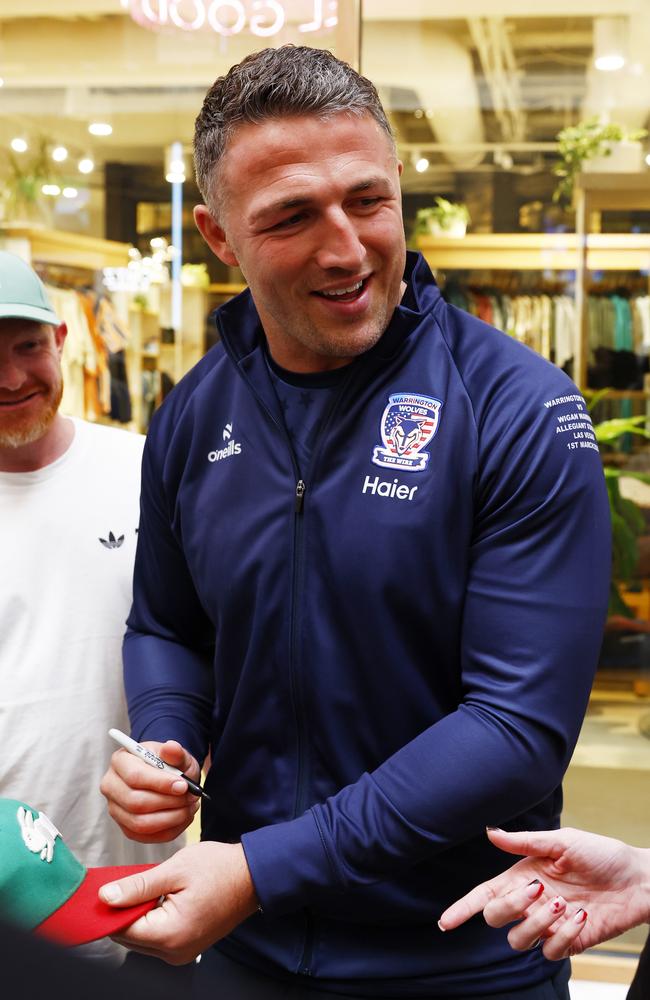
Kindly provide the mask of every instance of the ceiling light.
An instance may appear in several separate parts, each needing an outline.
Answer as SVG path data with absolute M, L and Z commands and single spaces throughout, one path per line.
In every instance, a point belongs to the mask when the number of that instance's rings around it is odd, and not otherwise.
M 106 122 L 94 122 L 88 125 L 88 132 L 95 136 L 107 136 L 111 135 L 113 130 L 111 125 Z
M 645 161 L 646 165 L 650 166 L 650 153 L 645 157 Z
M 64 187 L 62 193 L 64 198 L 73 199 L 78 196 L 78 190 L 73 187 Z
M 595 66 L 599 71 L 608 72 L 614 72 L 622 69 L 625 65 L 625 59 L 621 54 L 612 53 L 611 54 L 602 56 L 595 59 Z
M 0 87 L 4 86 L 4 79 L 0 77 Z
M 628 24 L 627 17 L 595 17 L 593 24 L 593 43 L 594 65 L 600 72 L 613 72 L 621 69 L 626 65 Z
M 78 166 L 79 171 L 84 174 L 88 174 L 93 171 L 94 167 L 94 163 L 92 159 L 87 157 L 79 161 Z
M 68 153 L 66 147 L 62 146 L 56 146 L 52 151 L 52 159 L 58 162 L 62 162 L 66 160 Z
M 429 160 L 425 157 L 419 157 L 415 163 L 415 170 L 419 173 L 423 173 L 428 169 L 429 165 Z
M 18 153 L 22 153 L 27 151 L 28 147 L 26 140 L 20 137 L 16 137 L 12 139 L 10 144 L 13 151 Z
M 57 196 L 61 194 L 61 188 L 56 184 L 44 184 L 41 188 L 42 194 L 49 196 Z

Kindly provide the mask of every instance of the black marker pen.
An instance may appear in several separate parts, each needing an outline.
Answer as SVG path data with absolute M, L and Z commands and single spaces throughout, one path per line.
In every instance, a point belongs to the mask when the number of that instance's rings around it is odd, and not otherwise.
M 119 744 L 130 753 L 139 757 L 151 766 L 164 770 L 185 781 L 190 792 L 195 795 L 210 800 L 210 797 L 199 784 L 195 782 L 179 769 L 170 765 L 163 761 L 150 749 L 138 743 L 128 736 L 117 729 L 109 729 L 109 735 Z

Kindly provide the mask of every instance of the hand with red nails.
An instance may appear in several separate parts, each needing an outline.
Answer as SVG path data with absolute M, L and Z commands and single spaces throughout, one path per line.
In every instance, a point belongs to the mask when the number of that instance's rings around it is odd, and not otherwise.
M 557 960 L 580 953 L 589 947 L 612 938 L 633 927 L 650 921 L 650 850 L 633 847 L 617 840 L 569 828 L 555 831 L 509 833 L 502 830 L 488 830 L 488 838 L 501 850 L 524 857 L 501 875 L 479 885 L 449 907 L 441 916 L 438 927 L 445 931 L 452 930 L 481 911 L 489 926 L 502 927 L 516 921 L 508 933 L 508 941 L 514 950 L 526 950 L 540 944 L 546 959 Z

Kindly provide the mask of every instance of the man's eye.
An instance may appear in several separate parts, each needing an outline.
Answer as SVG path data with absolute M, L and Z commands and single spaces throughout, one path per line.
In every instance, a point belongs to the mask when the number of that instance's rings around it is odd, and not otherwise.
M 304 217 L 304 213 L 298 213 L 280 221 L 272 227 L 274 229 L 289 228 L 300 223 Z

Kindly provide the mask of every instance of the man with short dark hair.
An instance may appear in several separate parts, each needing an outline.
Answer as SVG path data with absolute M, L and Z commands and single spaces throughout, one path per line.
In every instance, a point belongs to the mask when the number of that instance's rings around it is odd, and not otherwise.
M 203 952 L 195 981 L 198 995 L 258 998 L 342 996 L 567 1000 L 568 967 L 549 964 L 539 951 L 515 955 L 505 937 L 478 922 L 443 938 L 434 921 L 458 893 L 504 864 L 482 834 L 486 824 L 553 825 L 559 820 L 561 780 L 580 729 L 597 659 L 609 583 L 609 515 L 599 455 L 583 399 L 564 373 L 500 333 L 444 303 L 423 258 L 405 251 L 396 147 L 373 85 L 326 51 L 287 46 L 248 57 L 212 86 L 196 123 L 196 164 L 205 204 L 195 208 L 196 224 L 216 256 L 242 269 L 250 289 L 217 311 L 221 341 L 172 392 L 154 419 L 145 450 L 141 520 L 132 610 L 123 654 L 133 733 L 195 780 L 209 751 L 202 841 L 137 879 L 111 884 L 102 894 L 116 905 L 147 895 L 164 901 L 121 938 L 127 945 L 178 963 Z M 160 840 L 183 825 L 185 785 L 118 750 L 102 785 L 111 813 L 129 837 Z

